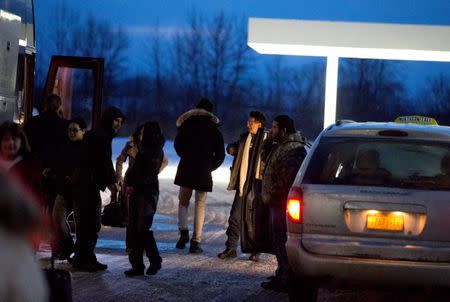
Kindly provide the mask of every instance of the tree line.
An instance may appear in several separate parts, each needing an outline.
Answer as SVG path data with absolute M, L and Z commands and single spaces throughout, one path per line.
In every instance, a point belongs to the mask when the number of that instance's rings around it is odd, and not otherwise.
M 164 34 L 162 27 L 155 23 L 153 32 L 142 43 L 140 58 L 145 62 L 145 71 L 130 76 L 127 70 L 130 59 L 126 56 L 130 44 L 128 34 L 122 29 L 92 16 L 83 16 L 60 3 L 54 10 L 54 15 L 44 33 L 37 33 L 43 41 L 38 53 L 37 67 L 38 83 L 42 83 L 48 61 L 52 54 L 105 57 L 104 105 L 116 105 L 122 109 L 129 119 L 124 135 L 128 135 L 136 125 L 148 119 L 159 121 L 167 136 L 172 139 L 176 132 L 175 121 L 180 114 L 194 106 L 201 97 L 209 97 L 215 105 L 215 114 L 220 118 L 226 142 L 235 139 L 243 129 L 250 110 L 259 110 L 266 114 L 269 121 L 276 115 L 286 113 L 293 117 L 298 127 L 310 138 L 314 138 L 322 129 L 323 120 L 326 61 L 293 66 L 282 56 L 261 57 L 247 46 L 247 18 L 231 16 L 221 12 L 207 17 L 194 8 L 188 12 L 185 27 L 170 35 Z M 436 117 L 441 124 L 450 124 L 450 80 L 442 75 L 436 78 L 429 79 L 424 90 L 414 97 L 410 97 L 402 79 L 403 65 L 397 61 L 340 59 L 337 118 L 361 121 L 389 121 L 400 115 L 418 114 Z

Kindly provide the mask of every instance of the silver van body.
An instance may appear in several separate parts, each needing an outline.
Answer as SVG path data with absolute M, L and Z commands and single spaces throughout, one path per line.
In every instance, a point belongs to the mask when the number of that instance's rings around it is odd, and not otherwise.
M 450 127 L 392 123 L 344 123 L 331 126 L 323 131 L 316 140 L 301 167 L 293 184 L 290 195 L 301 201 L 301 222 L 287 218 L 288 237 L 286 248 L 294 279 L 301 283 L 305 280 L 378 284 L 432 286 L 450 287 Z

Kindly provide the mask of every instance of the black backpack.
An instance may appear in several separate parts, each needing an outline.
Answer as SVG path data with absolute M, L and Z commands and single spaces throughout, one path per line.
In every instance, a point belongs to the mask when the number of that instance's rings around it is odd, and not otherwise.
M 121 197 L 122 197 L 121 191 L 119 191 L 118 196 L 117 198 L 112 197 L 110 203 L 104 207 L 101 220 L 102 224 L 106 226 L 119 227 L 123 227 L 125 226 L 123 222 L 122 221 Z

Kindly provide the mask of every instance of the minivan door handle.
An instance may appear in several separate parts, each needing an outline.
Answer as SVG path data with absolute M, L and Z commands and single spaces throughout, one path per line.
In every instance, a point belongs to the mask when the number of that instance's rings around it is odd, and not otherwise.
M 344 210 L 368 210 L 389 211 L 387 212 L 397 211 L 416 214 L 426 214 L 427 212 L 426 207 L 421 205 L 411 204 L 399 204 L 393 203 L 373 202 L 355 201 L 351 201 L 344 204 Z

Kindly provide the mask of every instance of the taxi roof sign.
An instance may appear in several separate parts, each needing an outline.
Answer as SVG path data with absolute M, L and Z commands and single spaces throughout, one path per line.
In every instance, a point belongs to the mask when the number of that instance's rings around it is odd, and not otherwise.
M 415 115 L 413 116 L 405 116 L 397 117 L 394 121 L 394 122 L 399 123 L 410 123 L 424 125 L 438 125 L 438 124 L 434 118 Z

